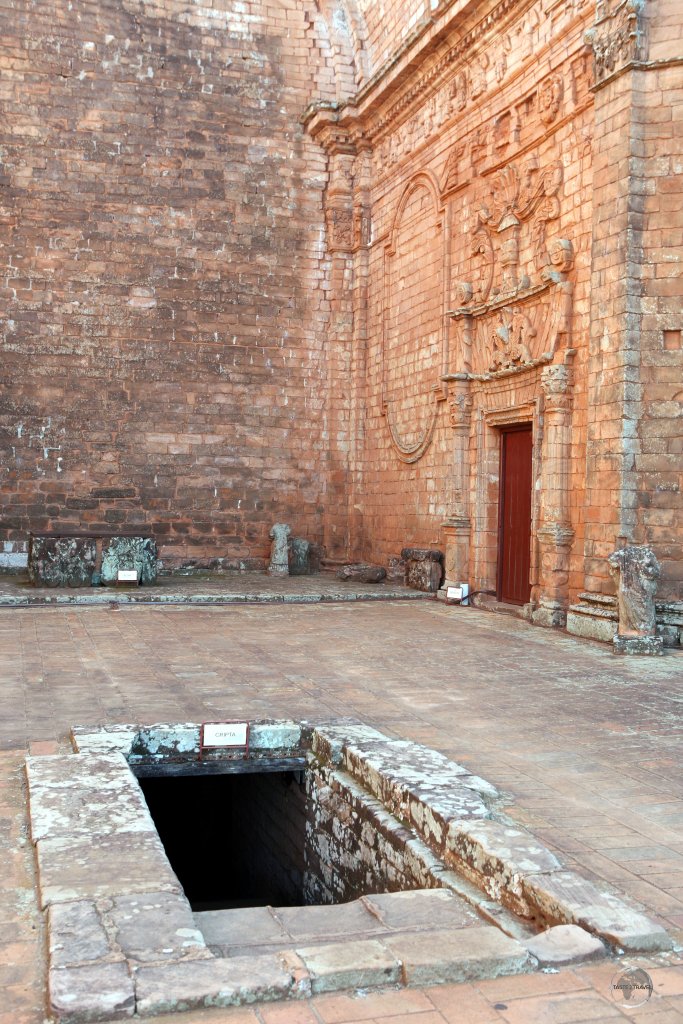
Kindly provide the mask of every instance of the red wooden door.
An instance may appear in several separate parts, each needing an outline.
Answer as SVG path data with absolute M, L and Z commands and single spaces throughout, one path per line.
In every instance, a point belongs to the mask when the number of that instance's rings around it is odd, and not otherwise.
M 532 436 L 531 425 L 520 428 L 504 430 L 501 435 L 499 525 L 498 572 L 497 588 L 499 601 L 522 605 L 530 600 L 530 551 L 531 529 L 532 465 Z

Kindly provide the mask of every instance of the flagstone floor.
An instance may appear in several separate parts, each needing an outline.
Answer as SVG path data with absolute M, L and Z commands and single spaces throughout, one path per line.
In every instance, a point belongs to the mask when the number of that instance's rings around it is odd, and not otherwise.
M 509 796 L 507 813 L 533 830 L 567 865 L 637 901 L 679 940 L 683 940 L 683 653 L 668 653 L 662 658 L 618 658 L 605 646 L 543 630 L 509 617 L 427 601 L 236 605 L 217 607 L 0 608 L 0 1024 L 42 1024 L 45 1012 L 43 930 L 35 902 L 32 848 L 28 838 L 22 761 L 26 752 L 48 753 L 63 749 L 71 725 L 258 717 L 356 717 L 386 732 L 436 748 L 490 781 Z M 623 1008 L 612 999 L 615 962 L 473 984 L 370 994 L 319 996 L 305 1003 L 260 1005 L 236 1010 L 207 1010 L 155 1021 L 188 1024 L 444 1024 L 560 1024 L 611 1020 L 672 1024 L 683 1021 L 683 958 L 678 952 L 627 961 L 644 965 L 653 979 L 653 997 L 641 1008 Z

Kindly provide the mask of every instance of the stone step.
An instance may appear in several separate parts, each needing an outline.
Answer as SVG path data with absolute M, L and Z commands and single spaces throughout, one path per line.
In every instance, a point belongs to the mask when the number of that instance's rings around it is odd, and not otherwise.
M 608 595 L 596 592 L 583 592 L 578 595 L 580 603 L 599 606 L 616 609 L 617 602 L 616 597 L 612 595 Z

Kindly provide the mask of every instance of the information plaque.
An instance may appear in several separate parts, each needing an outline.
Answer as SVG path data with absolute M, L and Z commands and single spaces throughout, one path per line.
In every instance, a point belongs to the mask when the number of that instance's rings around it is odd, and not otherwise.
M 248 756 L 249 750 L 249 722 L 225 721 L 223 722 L 206 722 L 201 725 L 200 734 L 200 759 L 207 750 L 225 749 L 233 751 L 238 749 L 244 751 L 244 756 Z

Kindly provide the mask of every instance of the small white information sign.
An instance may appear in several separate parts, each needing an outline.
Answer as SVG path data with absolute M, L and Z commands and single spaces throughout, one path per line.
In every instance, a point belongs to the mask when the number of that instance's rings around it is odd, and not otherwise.
M 460 599 L 461 597 L 461 589 L 458 587 L 447 587 L 447 599 L 451 600 Z
M 202 747 L 246 747 L 248 740 L 248 723 L 205 723 L 203 727 Z
M 130 582 L 137 583 L 138 579 L 138 574 L 136 570 L 118 570 L 117 575 L 117 582 Z

